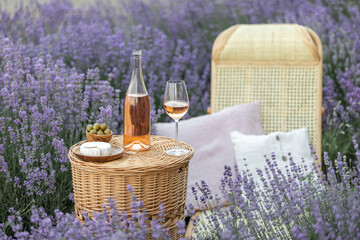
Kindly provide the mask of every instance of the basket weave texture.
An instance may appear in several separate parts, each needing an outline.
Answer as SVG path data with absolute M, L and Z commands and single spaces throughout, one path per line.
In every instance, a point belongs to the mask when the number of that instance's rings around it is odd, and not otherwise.
M 81 145 L 84 141 L 77 144 L 71 147 L 68 155 L 71 163 L 72 171 L 76 215 L 82 222 L 84 219 L 83 212 L 86 211 L 92 218 L 94 211 L 100 212 L 103 211 L 103 205 L 108 203 L 108 198 L 111 197 L 116 201 L 116 205 L 119 210 L 125 210 L 130 216 L 131 212 L 130 204 L 131 202 L 131 197 L 134 193 L 140 201 L 142 200 L 150 220 L 154 217 L 158 216 L 160 203 L 164 203 L 164 209 L 165 227 L 169 229 L 169 232 L 172 239 L 178 239 L 176 223 L 184 218 L 188 173 L 188 167 L 189 161 L 195 152 L 192 147 L 184 143 L 180 142 L 181 147 L 189 150 L 189 154 L 182 156 L 168 156 L 165 151 L 174 147 L 174 139 L 157 136 L 151 136 L 151 147 L 146 151 L 136 153 L 132 152 L 125 152 L 122 158 L 114 161 L 104 163 L 90 162 L 86 162 L 79 159 L 73 154 L 72 149 L 77 146 Z M 122 136 L 113 136 L 110 143 L 123 147 L 123 140 Z M 132 195 L 126 190 L 129 184 L 135 189 Z
M 212 56 L 211 99 L 211 109 L 213 113 L 230 106 L 257 101 L 261 102 L 261 115 L 264 132 L 268 134 L 277 131 L 289 131 L 304 127 L 308 129 L 310 140 L 318 154 L 321 155 L 322 91 L 322 47 L 319 37 L 311 29 L 294 24 L 261 24 L 257 25 L 235 25 L 222 32 L 214 42 Z

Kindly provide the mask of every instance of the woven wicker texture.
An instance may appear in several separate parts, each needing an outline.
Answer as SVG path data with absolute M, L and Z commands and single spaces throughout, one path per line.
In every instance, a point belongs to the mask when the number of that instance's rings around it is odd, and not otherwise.
M 317 153 L 321 153 L 321 119 L 322 97 L 322 45 L 317 35 L 311 30 L 305 27 L 293 24 L 264 24 L 260 25 L 236 25 L 222 32 L 215 41 L 213 48 L 212 61 L 211 106 L 212 113 L 233 105 L 257 101 L 261 102 L 262 123 L 265 133 L 277 131 L 288 131 L 304 127 L 308 129 L 311 141 L 316 149 Z
M 189 161 L 195 152 L 192 147 L 184 143 L 180 142 L 181 147 L 190 150 L 188 155 L 175 157 L 167 155 L 165 151 L 174 147 L 174 140 L 158 136 L 151 136 L 151 147 L 146 151 L 136 153 L 132 152 L 125 152 L 122 158 L 114 161 L 104 163 L 86 162 L 76 158 L 72 151 L 74 147 L 83 144 L 81 142 L 71 147 L 68 155 L 72 166 L 72 173 L 76 214 L 80 220 L 84 220 L 83 211 L 87 211 L 91 218 L 94 211 L 103 211 L 102 206 L 107 203 L 109 196 L 116 201 L 118 210 L 124 210 L 130 215 L 131 194 L 126 190 L 129 183 L 134 189 L 134 193 L 139 199 L 143 201 L 149 218 L 156 217 L 159 212 L 159 207 L 160 203 L 164 203 L 165 217 L 165 227 L 169 228 L 169 232 L 173 240 L 179 238 L 175 224 L 184 217 Z M 122 136 L 113 136 L 111 143 L 116 145 L 123 146 L 123 140 Z

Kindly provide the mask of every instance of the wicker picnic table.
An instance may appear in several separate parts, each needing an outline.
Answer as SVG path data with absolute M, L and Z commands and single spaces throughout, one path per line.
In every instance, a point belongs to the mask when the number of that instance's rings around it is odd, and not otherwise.
M 159 212 L 159 204 L 164 203 L 164 211 L 165 225 L 169 230 L 170 235 L 174 240 L 179 238 L 176 232 L 176 222 L 184 218 L 185 205 L 188 175 L 188 169 L 189 161 L 194 153 L 194 149 L 190 146 L 184 143 L 180 142 L 181 147 L 189 150 L 189 154 L 182 156 L 168 156 L 165 151 L 174 147 L 174 139 L 157 136 L 151 136 L 151 146 L 147 151 L 139 152 L 125 152 L 121 158 L 113 161 L 101 163 L 95 162 L 86 162 L 76 157 L 73 152 L 74 147 L 81 145 L 84 141 L 77 143 L 70 148 L 68 155 L 71 162 L 76 215 L 82 222 L 84 219 L 83 212 L 86 211 L 91 218 L 94 211 L 98 212 L 103 211 L 103 205 L 108 203 L 109 196 L 114 199 L 119 210 L 124 210 L 131 215 L 131 210 L 130 206 L 132 194 L 128 192 L 127 187 L 130 184 L 134 189 L 134 193 L 138 199 L 143 201 L 149 218 L 157 216 Z M 123 137 L 119 135 L 112 137 L 110 143 L 123 147 Z

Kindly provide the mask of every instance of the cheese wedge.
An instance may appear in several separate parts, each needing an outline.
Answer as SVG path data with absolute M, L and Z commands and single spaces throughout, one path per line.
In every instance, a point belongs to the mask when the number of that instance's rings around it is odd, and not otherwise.
M 111 146 L 109 143 L 103 142 L 86 142 L 80 146 L 80 153 L 84 155 L 93 156 L 106 156 L 110 154 L 111 150 Z

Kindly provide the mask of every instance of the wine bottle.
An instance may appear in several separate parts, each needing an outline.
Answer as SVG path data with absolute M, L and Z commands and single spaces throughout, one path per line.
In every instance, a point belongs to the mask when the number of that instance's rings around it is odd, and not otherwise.
M 150 146 L 150 102 L 149 97 L 143 78 L 141 65 L 142 55 L 142 50 L 133 50 L 132 55 L 132 74 L 130 83 L 128 89 L 126 93 L 124 107 L 124 128 L 123 135 L 124 145 L 125 149 L 133 151 L 140 151 L 147 150 Z

